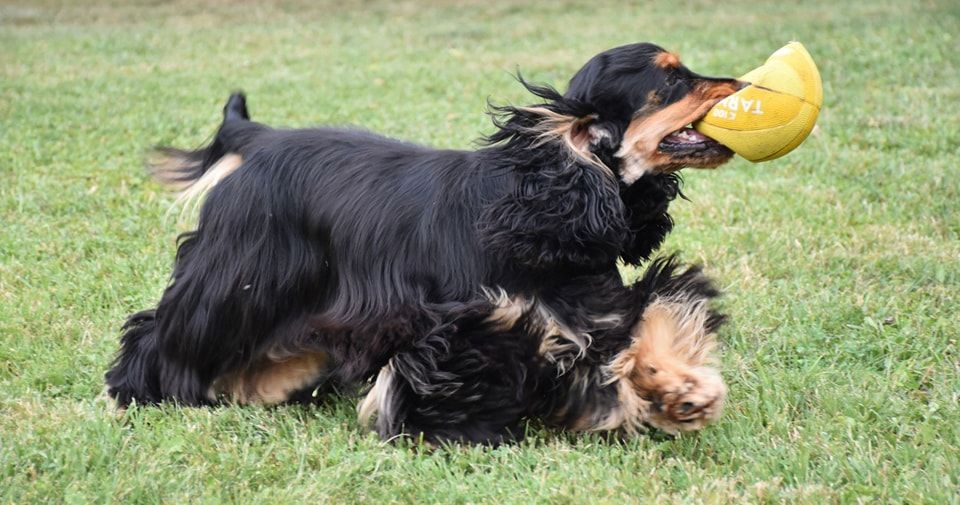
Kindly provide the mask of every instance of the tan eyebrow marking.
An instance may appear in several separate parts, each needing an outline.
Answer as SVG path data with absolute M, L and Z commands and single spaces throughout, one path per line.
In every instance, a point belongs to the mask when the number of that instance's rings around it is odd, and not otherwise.
M 680 66 L 680 57 L 675 53 L 666 51 L 660 53 L 655 57 L 654 61 L 655 65 L 661 68 L 676 68 Z

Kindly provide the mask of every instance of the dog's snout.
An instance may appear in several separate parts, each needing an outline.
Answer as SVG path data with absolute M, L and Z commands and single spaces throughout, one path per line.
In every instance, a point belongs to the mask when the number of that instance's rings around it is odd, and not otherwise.
M 706 100 L 720 100 L 746 87 L 749 83 L 734 78 L 722 77 L 700 77 L 696 89 L 701 99 Z
M 734 79 L 728 79 L 723 81 L 714 83 L 707 93 L 705 98 L 716 100 L 721 100 L 745 88 L 750 85 L 750 83 Z

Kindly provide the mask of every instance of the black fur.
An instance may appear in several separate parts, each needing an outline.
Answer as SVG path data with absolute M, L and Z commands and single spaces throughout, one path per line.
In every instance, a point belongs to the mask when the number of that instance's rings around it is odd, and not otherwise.
M 171 281 L 155 309 L 133 314 L 124 327 L 120 353 L 106 377 L 110 394 L 122 405 L 174 401 L 188 406 L 213 403 L 209 391 L 216 378 L 249 365 L 275 349 L 327 352 L 333 367 L 326 379 L 345 384 L 362 384 L 390 362 L 400 380 L 395 411 L 404 413 L 379 428 L 382 435 L 423 432 L 435 440 L 496 441 L 516 437 L 521 417 L 534 414 L 549 418 L 561 403 L 568 406 L 605 399 L 569 398 L 553 365 L 538 358 L 532 312 L 510 329 L 493 331 L 484 319 L 493 308 L 480 292 L 484 285 L 539 301 L 577 332 L 593 331 L 592 315 L 626 313 L 622 326 L 598 330 L 583 363 L 593 366 L 620 348 L 649 295 L 670 282 L 674 272 L 660 263 L 647 274 L 655 278 L 628 289 L 621 284 L 616 261 L 637 264 L 650 256 L 673 226 L 666 207 L 680 192 L 680 178 L 672 173 L 650 173 L 628 185 L 620 180 L 616 152 L 632 117 L 643 109 L 666 106 L 684 96 L 700 77 L 684 69 L 679 77 L 650 63 L 663 50 L 648 43 L 609 50 L 590 61 L 571 81 L 566 93 L 524 83 L 542 102 L 538 106 L 592 126 L 589 150 L 602 165 L 572 154 L 561 138 L 545 138 L 536 130 L 544 118 L 527 108 L 497 108 L 496 130 L 485 147 L 475 151 L 434 150 L 355 129 L 333 128 L 278 130 L 250 121 L 243 95 L 233 94 L 224 109 L 224 120 L 212 144 L 196 151 L 163 150 L 182 163 L 176 171 L 157 175 L 168 182 L 189 183 L 198 179 L 219 159 L 230 152 L 243 158 L 242 166 L 208 192 L 196 229 L 181 236 Z M 657 104 L 645 103 L 651 91 L 660 94 Z
M 431 442 L 449 441 L 495 443 L 515 438 L 521 433 L 520 422 L 529 409 L 529 399 L 536 382 L 532 380 L 537 372 L 537 340 L 523 321 L 507 329 L 495 329 L 485 320 L 493 308 L 488 303 L 481 301 L 461 305 L 443 314 L 444 320 L 424 337 L 391 358 L 390 363 L 396 374 L 389 415 L 378 415 L 377 430 L 385 439 L 403 433 L 423 436 Z

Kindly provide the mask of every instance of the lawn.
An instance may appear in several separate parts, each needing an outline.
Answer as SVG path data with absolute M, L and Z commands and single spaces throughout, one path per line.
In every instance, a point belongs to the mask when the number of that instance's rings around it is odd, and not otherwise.
M 459 502 L 797 502 L 801 503 L 894 502 L 960 503 L 960 97 L 960 5 L 955 1 L 763 1 L 503 2 L 284 1 L 276 3 L 119 1 L 90 4 L 0 0 L 0 406 L 0 502 L 263 502 L 276 503 Z M 145 176 L 142 159 L 151 144 L 199 145 L 212 133 L 229 90 L 245 89 L 255 119 L 277 125 L 358 124 L 383 133 L 441 147 L 467 148 L 492 126 L 484 113 L 487 100 L 522 104 L 530 100 L 510 73 L 561 86 L 591 55 L 615 45 L 649 39 L 680 53 L 688 67 L 705 74 L 738 76 L 791 38 L 803 41 L 821 67 L 826 95 L 818 131 L 790 156 L 758 166 L 739 159 L 715 171 L 686 171 L 686 200 L 673 205 L 677 228 L 663 248 L 704 264 L 727 293 L 721 304 L 733 321 L 722 333 L 724 374 L 732 393 L 722 421 L 691 437 L 646 436 L 625 442 L 531 428 L 526 443 L 494 449 L 455 447 L 427 450 L 405 443 L 386 444 L 357 427 L 352 398 L 333 399 L 321 407 L 136 408 L 117 415 L 100 397 L 103 373 L 117 347 L 118 327 L 127 314 L 154 304 L 167 281 L 178 232 L 187 229 L 167 212 L 174 198 Z

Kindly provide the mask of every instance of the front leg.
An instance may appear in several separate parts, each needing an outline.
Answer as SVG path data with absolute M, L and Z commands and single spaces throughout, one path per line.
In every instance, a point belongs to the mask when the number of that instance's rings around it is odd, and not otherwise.
M 633 265 L 638 265 L 660 247 L 664 239 L 673 227 L 673 222 L 668 212 L 669 205 L 676 197 L 681 195 L 680 188 L 682 179 L 678 173 L 651 173 L 641 177 L 629 185 L 621 183 L 620 195 L 625 205 L 629 228 L 629 234 L 622 255 L 624 262 Z

